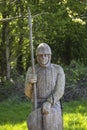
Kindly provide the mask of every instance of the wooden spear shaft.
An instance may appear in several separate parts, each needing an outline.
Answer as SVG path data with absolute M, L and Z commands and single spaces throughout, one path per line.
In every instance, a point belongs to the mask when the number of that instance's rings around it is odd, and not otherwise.
M 33 47 L 32 34 L 32 18 L 31 13 L 28 7 L 28 23 L 30 31 L 30 38 L 29 36 L 30 41 L 30 45 L 31 55 L 32 69 L 32 74 L 35 75 L 35 70 L 34 57 Z M 37 107 L 37 98 L 36 87 L 36 83 L 33 84 L 34 91 L 33 98 L 34 98 L 33 109 L 35 110 Z

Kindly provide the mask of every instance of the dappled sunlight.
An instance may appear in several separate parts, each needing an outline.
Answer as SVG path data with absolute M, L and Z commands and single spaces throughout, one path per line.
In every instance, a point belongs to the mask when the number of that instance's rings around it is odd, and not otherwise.
M 64 125 L 64 129 L 67 130 L 87 130 L 87 117 L 86 106 L 83 105 L 83 102 L 80 104 L 79 105 L 77 101 L 74 102 L 66 103 L 67 104 L 63 107 L 66 107 L 63 115 Z M 67 106 L 68 104 L 68 108 Z
M 74 11 L 73 11 L 68 7 L 67 6 L 66 10 L 68 14 L 68 15 L 72 20 L 73 22 L 78 23 L 82 25 L 85 25 L 87 23 L 82 19 L 80 18 L 78 13 Z
M 79 18 L 73 18 L 72 21 L 78 23 L 82 24 L 80 25 L 85 25 L 86 23 L 86 22 Z
M 69 12 L 68 16 L 72 19 L 73 22 L 78 23 L 82 25 L 85 25 L 87 23 L 80 18 L 76 17 L 75 18 L 76 13 L 70 14 Z
M 29 101 L 24 101 L 20 102 L 16 101 L 14 103 L 12 99 L 10 102 L 7 99 L 5 102 L 0 104 L 0 130 L 28 130 L 27 126 L 27 122 L 26 121 L 28 116 L 31 111 L 31 103 L 30 105 Z M 64 102 L 63 105 L 63 116 L 64 130 L 87 130 L 87 109 L 86 111 L 87 105 L 87 101 L 85 100 L 80 100 L 78 101 Z
M 87 117 L 84 116 L 79 113 L 72 114 L 68 114 L 68 113 L 64 115 L 64 126 L 65 130 L 69 130 L 67 129 L 72 130 L 76 130 L 74 129 L 79 130 L 87 130 L 87 122 L 86 124 L 87 120 Z
M 0 125 L 0 130 L 27 130 L 27 126 L 26 121 L 20 123 L 14 124 L 10 122 L 8 122 L 4 124 Z
M 67 4 L 67 0 L 63 0 L 62 2 L 63 4 Z

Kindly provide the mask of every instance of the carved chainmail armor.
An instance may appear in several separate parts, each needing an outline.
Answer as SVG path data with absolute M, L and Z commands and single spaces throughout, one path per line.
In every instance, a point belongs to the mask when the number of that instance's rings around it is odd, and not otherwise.
M 35 69 L 36 67 L 37 81 L 37 98 L 38 102 L 47 100 L 53 104 L 54 104 L 58 101 L 60 100 L 63 95 L 64 92 L 65 78 L 63 70 L 59 65 L 51 64 L 50 67 L 46 67 L 46 68 L 41 67 L 38 65 L 36 65 Z M 30 84 L 29 83 L 29 74 L 31 74 L 31 66 L 28 70 L 26 78 L 25 86 L 28 86 L 28 88 Z M 29 98 L 33 98 L 31 97 L 32 89 L 28 90 L 30 91 L 29 94 L 27 90 L 26 92 L 28 94 L 26 94 Z M 27 87 L 24 88 L 27 89 Z M 31 89 L 31 86 L 30 87 Z
M 51 58 L 51 50 L 49 46 L 47 44 L 43 43 L 42 44 L 38 46 L 37 51 L 37 60 L 38 64 L 36 66 L 35 64 L 35 69 L 37 77 L 36 87 L 37 95 L 37 99 L 38 109 L 37 109 L 30 114 L 28 120 L 28 130 L 63 130 L 62 119 L 61 109 L 60 100 L 62 97 L 64 93 L 65 83 L 65 75 L 63 70 L 61 66 L 55 64 L 51 64 L 50 62 Z M 26 75 L 25 86 L 25 93 L 29 98 L 33 100 L 33 88 L 31 83 L 30 80 L 32 76 L 32 71 L 31 67 L 29 67 Z M 49 103 L 51 107 L 50 108 L 49 114 L 45 115 L 42 114 L 42 109 L 44 104 L 48 103 L 47 105 L 47 107 Z M 47 54 L 45 55 L 49 57 L 45 57 L 48 58 L 48 61 L 46 65 L 42 65 L 42 60 L 40 56 L 44 56 L 42 55 Z

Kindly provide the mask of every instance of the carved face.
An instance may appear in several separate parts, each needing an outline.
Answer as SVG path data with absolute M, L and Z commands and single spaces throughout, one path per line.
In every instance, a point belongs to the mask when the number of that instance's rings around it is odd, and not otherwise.
M 49 66 L 51 59 L 51 49 L 48 44 L 44 43 L 41 43 L 37 48 L 36 53 L 37 57 L 37 61 L 40 66 L 45 67 Z
M 39 65 L 43 67 L 46 67 L 50 64 L 51 56 L 50 54 L 40 54 L 38 55 L 37 56 L 37 60 Z

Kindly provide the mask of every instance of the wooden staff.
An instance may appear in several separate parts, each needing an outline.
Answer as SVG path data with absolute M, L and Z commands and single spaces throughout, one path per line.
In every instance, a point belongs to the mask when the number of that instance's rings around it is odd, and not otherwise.
M 31 55 L 32 69 L 32 73 L 34 77 L 35 75 L 35 70 L 34 57 L 33 47 L 32 34 L 32 18 L 31 13 L 28 7 L 28 23 L 30 31 L 30 35 L 29 40 L 30 38 L 30 45 Z M 33 96 L 34 98 L 33 107 L 34 111 L 37 107 L 37 98 L 36 87 L 36 83 L 33 84 L 34 92 Z

